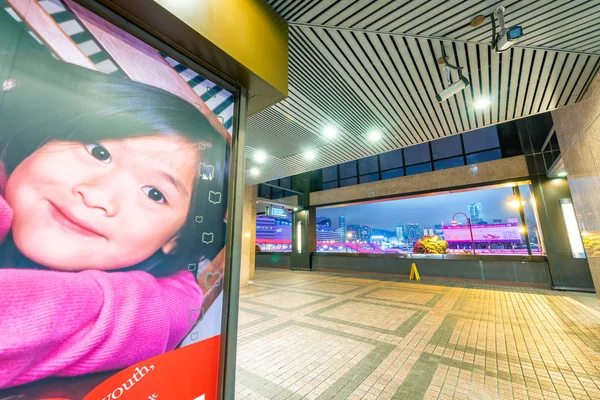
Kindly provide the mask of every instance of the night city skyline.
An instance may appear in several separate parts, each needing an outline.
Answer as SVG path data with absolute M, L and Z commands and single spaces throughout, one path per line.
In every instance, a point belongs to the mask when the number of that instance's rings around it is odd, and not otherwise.
M 339 216 L 345 215 L 345 225 L 360 225 L 372 228 L 395 231 L 397 222 L 403 225 L 410 223 L 418 223 L 421 228 L 430 227 L 439 224 L 449 225 L 454 213 L 461 212 L 469 215 L 469 205 L 480 202 L 482 206 L 482 219 L 490 224 L 495 220 L 501 219 L 505 223 L 507 218 L 519 218 L 518 210 L 511 209 L 506 203 L 507 199 L 513 194 L 510 187 L 497 188 L 413 198 L 374 202 L 317 209 L 317 217 L 326 217 L 330 219 L 333 228 L 338 228 Z M 526 220 L 536 222 L 531 202 L 527 201 L 524 207 Z M 531 198 L 528 186 L 520 186 L 522 199 L 527 200 Z M 462 216 L 457 216 L 457 221 L 466 225 L 466 219 Z

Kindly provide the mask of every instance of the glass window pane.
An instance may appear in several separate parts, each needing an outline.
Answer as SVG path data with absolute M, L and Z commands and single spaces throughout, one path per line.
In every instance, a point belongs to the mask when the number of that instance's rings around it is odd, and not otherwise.
M 546 147 L 545 151 L 550 150 L 558 150 L 560 149 L 559 144 L 556 133 L 554 133 L 551 138 L 549 143 L 551 147 Z
M 377 156 L 373 156 L 369 157 L 358 160 L 359 173 L 362 174 L 366 174 L 376 172 L 378 171 L 378 167 Z
M 322 169 L 322 176 L 323 182 L 327 182 L 335 180 L 337 180 L 337 165 L 325 168 Z
M 324 191 L 325 190 L 335 188 L 339 187 L 338 186 L 338 182 L 337 181 L 333 181 L 331 182 L 323 183 L 322 187 Z
M 471 164 L 494 160 L 503 158 L 500 149 L 493 149 L 495 150 L 486 151 L 469 155 L 466 156 L 467 164 Z
M 456 157 L 437 161 L 434 162 L 434 169 L 437 170 L 452 168 L 465 165 L 464 164 L 464 160 L 462 156 L 458 156 L 460 157 Z
M 459 135 L 456 135 L 436 140 L 431 142 L 433 157 L 434 160 L 444 158 L 460 155 L 462 154 L 462 149 L 461 140 Z
M 412 146 L 404 149 L 404 153 L 405 161 L 406 165 L 410 165 L 425 162 L 430 160 L 429 143 L 423 143 L 418 145 Z
M 468 132 L 462 134 L 466 153 L 468 153 L 494 148 L 500 146 L 498 138 L 498 134 L 496 126 L 491 126 Z
M 281 178 L 279 181 L 279 186 L 286 188 L 291 189 L 291 177 L 284 177 L 286 178 Z
M 259 185 L 260 190 L 259 193 L 259 197 L 267 198 L 270 194 L 270 188 L 267 186 L 263 185 Z
M 273 192 L 272 197 L 270 198 L 275 199 L 281 198 L 285 197 L 283 195 L 283 191 L 279 191 L 281 192 Z
M 378 173 L 372 173 L 374 174 L 363 175 L 359 177 L 359 179 L 360 183 L 363 183 L 375 181 L 379 180 L 379 176 Z
M 357 184 L 357 179 L 358 178 L 355 177 L 351 178 L 340 180 L 340 187 L 348 186 Z
M 422 164 L 415 165 L 408 167 L 406 167 L 406 175 L 410 175 L 417 174 L 425 172 L 428 172 L 432 170 L 431 163 L 424 163 Z
M 382 179 L 387 179 L 399 177 L 404 176 L 404 172 L 402 168 L 397 168 L 399 169 L 395 169 L 382 172 L 381 175 Z
M 339 169 L 340 177 L 341 179 L 355 176 L 357 175 L 356 166 L 356 161 L 350 161 L 352 162 L 347 162 L 339 165 Z
M 403 166 L 403 162 L 402 151 L 401 149 L 393 151 L 384 153 L 379 155 L 380 161 L 380 167 L 382 171 L 384 170 L 396 168 Z

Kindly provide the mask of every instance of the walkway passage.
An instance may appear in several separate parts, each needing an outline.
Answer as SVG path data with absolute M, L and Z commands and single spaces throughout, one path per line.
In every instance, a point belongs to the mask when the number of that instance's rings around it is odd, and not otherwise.
M 255 283 L 241 291 L 238 351 L 237 399 L 501 399 L 600 399 L 600 311 L 592 295 L 581 295 L 538 289 L 488 285 L 428 283 L 426 278 L 419 282 L 388 278 L 374 278 L 358 275 L 257 269 Z

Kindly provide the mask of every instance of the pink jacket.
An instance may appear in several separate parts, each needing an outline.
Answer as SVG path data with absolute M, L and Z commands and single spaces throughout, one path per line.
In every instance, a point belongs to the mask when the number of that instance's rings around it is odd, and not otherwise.
M 71 376 L 122 368 L 175 348 L 191 328 L 188 319 L 188 312 L 201 306 L 203 295 L 192 274 L 186 270 L 166 278 L 157 278 L 144 271 L 120 272 L 106 272 L 90 270 L 75 273 L 54 271 L 18 269 L 0 269 L 0 388 L 15 386 L 51 376 Z M 0 195 L 0 242 L 5 238 L 11 226 L 12 210 Z

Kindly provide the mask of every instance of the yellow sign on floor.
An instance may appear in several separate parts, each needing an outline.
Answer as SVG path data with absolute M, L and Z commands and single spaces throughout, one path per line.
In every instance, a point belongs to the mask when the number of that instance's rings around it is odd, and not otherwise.
M 412 263 L 410 274 L 410 280 L 416 279 L 418 281 L 422 280 L 421 279 L 417 268 L 416 263 Z

